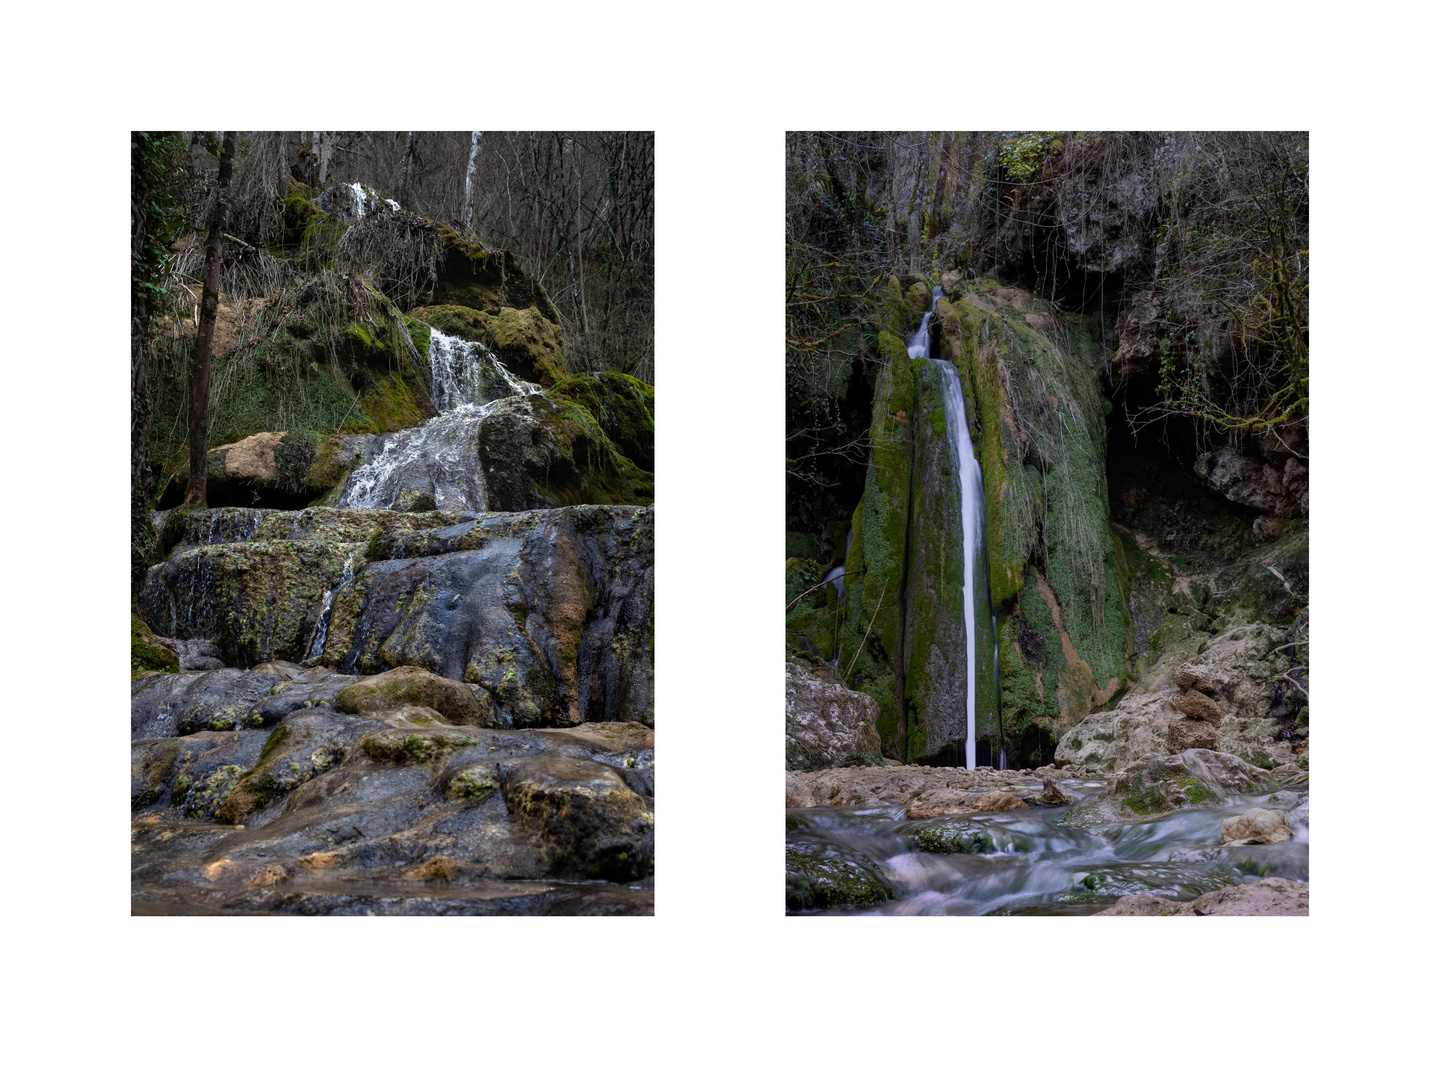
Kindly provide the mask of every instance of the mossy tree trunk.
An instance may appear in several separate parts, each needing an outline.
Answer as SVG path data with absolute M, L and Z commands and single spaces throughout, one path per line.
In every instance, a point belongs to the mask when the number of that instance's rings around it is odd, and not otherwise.
M 216 196 L 208 228 L 201 311 L 196 340 L 189 433 L 190 437 L 189 473 L 186 505 L 201 506 L 206 505 L 207 429 L 210 365 L 218 303 L 220 269 L 228 195 L 234 149 L 234 132 L 223 132 L 220 154 Z

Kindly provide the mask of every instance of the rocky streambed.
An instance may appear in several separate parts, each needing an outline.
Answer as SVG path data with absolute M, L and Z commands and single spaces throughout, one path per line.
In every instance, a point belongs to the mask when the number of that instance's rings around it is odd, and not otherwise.
M 653 512 L 650 508 L 581 506 L 519 513 L 401 512 L 388 510 L 194 511 L 161 523 L 173 547 L 148 575 L 137 605 L 144 619 L 137 656 L 174 654 L 178 670 L 143 673 L 132 681 L 132 908 L 138 914 L 650 914 L 653 909 L 654 756 L 652 686 Z
M 1230 754 L 1193 748 L 1171 755 L 1149 754 L 1117 773 L 1091 771 L 1082 765 L 1004 771 L 912 766 L 857 767 L 786 773 L 786 907 L 793 914 L 948 914 L 955 915 L 1308 914 L 1308 772 L 1291 763 L 1266 771 Z

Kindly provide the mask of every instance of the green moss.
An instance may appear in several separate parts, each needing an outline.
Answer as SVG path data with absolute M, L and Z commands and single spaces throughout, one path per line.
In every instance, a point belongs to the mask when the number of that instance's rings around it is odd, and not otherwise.
M 864 495 L 852 521 L 853 537 L 847 570 L 859 571 L 847 591 L 839 650 L 850 673 L 850 686 L 868 694 L 879 703 L 878 729 L 885 754 L 903 758 L 906 751 L 899 743 L 900 721 L 897 711 L 893 658 L 900 639 L 900 606 L 911 506 L 911 464 L 912 421 L 916 406 L 915 366 L 904 353 L 903 343 L 890 334 L 903 359 L 891 362 L 878 376 L 872 408 L 871 455 L 866 473 Z M 887 346 L 886 335 L 882 332 L 882 350 Z
M 974 407 L 972 430 L 984 474 L 992 599 L 1005 618 L 1007 602 L 1050 642 L 1045 656 L 1020 660 L 1032 676 L 1039 671 L 1045 698 L 1065 699 L 1067 715 L 1077 718 L 1093 707 L 1094 690 L 1126 678 L 1135 637 L 1126 601 L 1129 569 L 1110 527 L 1105 470 L 1105 433 L 1099 384 L 1100 356 L 1084 322 L 1053 310 L 1045 303 L 981 282 L 965 286 L 973 292 L 937 303 L 940 349 L 955 364 Z M 1041 566 L 1064 615 L 1065 628 L 1085 668 L 1065 665 L 1052 620 L 1038 594 L 1026 598 L 1026 565 Z M 1024 696 L 1028 682 L 1012 662 L 1006 686 Z M 1023 317 L 1005 307 L 991 311 L 1002 298 L 1029 314 Z M 1043 707 L 1032 690 L 1026 708 Z M 1012 629 L 1010 654 L 1018 640 Z
M 862 856 L 846 857 L 824 851 L 814 850 L 812 845 L 790 844 L 786 852 L 786 903 L 788 911 L 822 908 L 856 908 L 872 906 L 895 898 L 894 889 L 874 865 Z
M 374 761 L 403 765 L 414 765 L 444 760 L 460 749 L 478 744 L 478 738 L 457 733 L 436 731 L 409 734 L 402 731 L 388 731 L 365 736 L 361 743 L 361 751 Z
M 1176 780 L 1176 785 L 1189 804 L 1202 804 L 1208 802 L 1217 801 L 1219 797 L 1200 780 L 1193 777 L 1182 777 Z
M 651 505 L 654 499 L 654 476 L 638 466 L 620 450 L 586 406 L 566 396 L 557 388 L 546 392 L 546 399 L 555 409 L 544 417 L 554 438 L 556 459 L 537 486 L 549 505 L 557 506 L 587 504 L 602 505 Z
M 426 411 L 418 396 L 414 378 L 399 370 L 390 370 L 374 376 L 359 398 L 360 415 L 347 422 L 342 429 L 346 433 L 382 432 L 399 430 L 420 425 L 426 418 Z
M 488 767 L 476 767 L 463 771 L 453 778 L 447 786 L 445 796 L 446 800 L 473 799 L 483 798 L 499 790 L 498 786 L 492 776 Z
M 179 669 L 177 656 L 172 650 L 154 643 L 153 633 L 146 623 L 137 616 L 132 615 L 132 639 L 131 643 L 132 681 L 144 675 L 158 672 L 167 673 L 177 673 Z
M 557 382 L 552 391 L 553 397 L 562 397 L 583 407 L 618 449 L 642 469 L 653 471 L 654 410 L 654 387 L 628 375 L 617 373 L 583 374 Z
M 305 474 L 303 483 L 306 489 L 317 492 L 330 491 L 349 473 L 356 460 L 346 454 L 344 441 L 332 436 L 319 439 L 314 446 L 312 460 Z
M 995 844 L 986 833 L 971 826 L 951 824 L 936 824 L 926 826 L 910 834 L 910 839 L 920 851 L 942 854 L 962 853 L 967 854 L 987 854 L 995 851 Z

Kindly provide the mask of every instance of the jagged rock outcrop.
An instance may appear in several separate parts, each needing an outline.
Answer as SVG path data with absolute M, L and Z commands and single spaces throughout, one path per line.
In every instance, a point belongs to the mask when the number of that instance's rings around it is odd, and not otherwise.
M 1211 488 L 1231 501 L 1271 516 L 1292 517 L 1301 513 L 1301 508 L 1287 486 L 1284 472 L 1266 461 L 1247 456 L 1231 446 L 1199 454 L 1195 463 L 1195 474 Z M 1302 492 L 1307 490 L 1302 484 L 1304 468 L 1290 469 L 1291 487 Z
M 244 520 L 218 511 L 197 511 L 170 527 L 185 538 L 148 575 L 138 603 L 150 624 L 171 637 L 212 639 L 228 665 L 247 667 L 273 660 L 300 662 L 310 657 L 335 670 L 366 675 L 409 664 L 484 689 L 502 726 L 552 726 L 594 721 L 652 722 L 653 509 L 571 506 L 560 510 L 467 516 L 438 510 L 423 514 L 343 510 L 266 511 Z M 230 539 L 206 544 L 216 523 Z
M 1265 769 L 1296 759 L 1293 747 L 1279 738 L 1279 720 L 1270 716 L 1279 675 L 1293 663 L 1282 651 L 1286 631 L 1264 623 L 1245 623 L 1230 627 L 1213 637 L 1204 633 L 1190 633 L 1167 648 L 1114 709 L 1094 713 L 1066 732 L 1056 745 L 1055 763 L 1083 765 L 1094 770 L 1120 771 L 1147 754 L 1173 754 L 1193 746 L 1233 754 Z M 1214 697 L 1197 689 L 1202 685 L 1213 687 Z M 1192 711 L 1189 717 L 1176 702 L 1188 704 Z M 1204 728 L 1213 726 L 1213 743 Z

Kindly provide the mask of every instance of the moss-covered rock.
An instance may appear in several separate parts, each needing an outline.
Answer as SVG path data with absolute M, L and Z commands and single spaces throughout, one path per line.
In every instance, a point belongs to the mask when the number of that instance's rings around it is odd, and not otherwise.
M 378 762 L 400 765 L 422 765 L 444 760 L 459 750 L 478 745 L 478 736 L 467 732 L 434 730 L 419 732 L 389 731 L 368 734 L 360 741 L 360 749 L 370 759 Z
M 893 887 L 873 863 L 858 854 L 833 852 L 820 845 L 802 842 L 793 842 L 786 845 L 786 906 L 789 912 L 827 908 L 856 908 L 872 906 L 896 898 Z
M 1060 730 L 1110 701 L 1128 684 L 1134 637 L 1125 592 L 1130 569 L 1111 529 L 1105 471 L 1104 409 L 1100 391 L 1100 355 L 1083 322 L 1066 317 L 1021 290 L 991 282 L 973 282 L 936 304 L 936 347 L 954 363 L 977 407 L 973 428 L 984 474 L 991 587 L 1007 655 L 1002 657 L 1002 679 L 1034 712 L 1006 705 L 1006 725 L 1010 733 L 1043 715 L 1054 719 Z M 1017 647 L 1023 637 L 1031 641 L 1030 655 Z M 1040 687 L 1031 695 L 1029 685 L 1036 676 Z
M 555 383 L 549 396 L 553 399 L 563 398 L 584 406 L 619 451 L 643 470 L 654 471 L 654 387 L 624 373 L 601 372 L 581 375 Z
M 214 817 L 222 823 L 233 824 L 268 806 L 344 761 L 353 743 L 362 733 L 332 713 L 316 710 L 296 713 L 285 719 L 266 740 L 257 763 L 229 788 L 226 797 L 214 810 Z
M 160 672 L 179 672 L 178 657 L 174 651 L 156 643 L 152 632 L 147 624 L 137 616 L 132 615 L 132 638 L 131 643 L 132 681 L 144 675 Z
M 479 426 L 479 460 L 486 487 L 487 504 L 493 509 L 518 510 L 571 505 L 648 505 L 654 502 L 653 475 L 641 469 L 620 451 L 588 409 L 574 400 L 552 391 L 548 394 L 517 397 L 500 402 Z
M 342 712 L 366 715 L 382 715 L 404 705 L 424 706 L 435 710 L 453 724 L 487 726 L 494 721 L 494 708 L 489 696 L 475 686 L 444 678 L 425 669 L 413 666 L 402 666 L 358 681 L 341 691 L 336 698 L 336 707 Z
M 468 241 L 447 226 L 437 225 L 443 252 L 431 304 L 461 306 L 488 313 L 494 313 L 505 307 L 521 310 L 534 307 L 540 317 L 558 326 L 558 315 L 542 286 L 520 268 L 518 261 L 507 251 L 486 249 L 480 242 Z
M 1192 749 L 1170 756 L 1147 756 L 1129 766 L 1117 781 L 1113 797 L 1133 814 L 1149 816 L 1221 800 L 1225 795 L 1262 793 L 1277 786 L 1263 771 L 1231 755 L 1200 749 Z
M 550 754 L 515 762 L 501 762 L 498 771 L 502 795 L 511 814 L 534 823 L 547 854 L 557 870 L 617 881 L 631 881 L 654 873 L 654 802 L 634 792 L 615 769 L 601 763 Z

